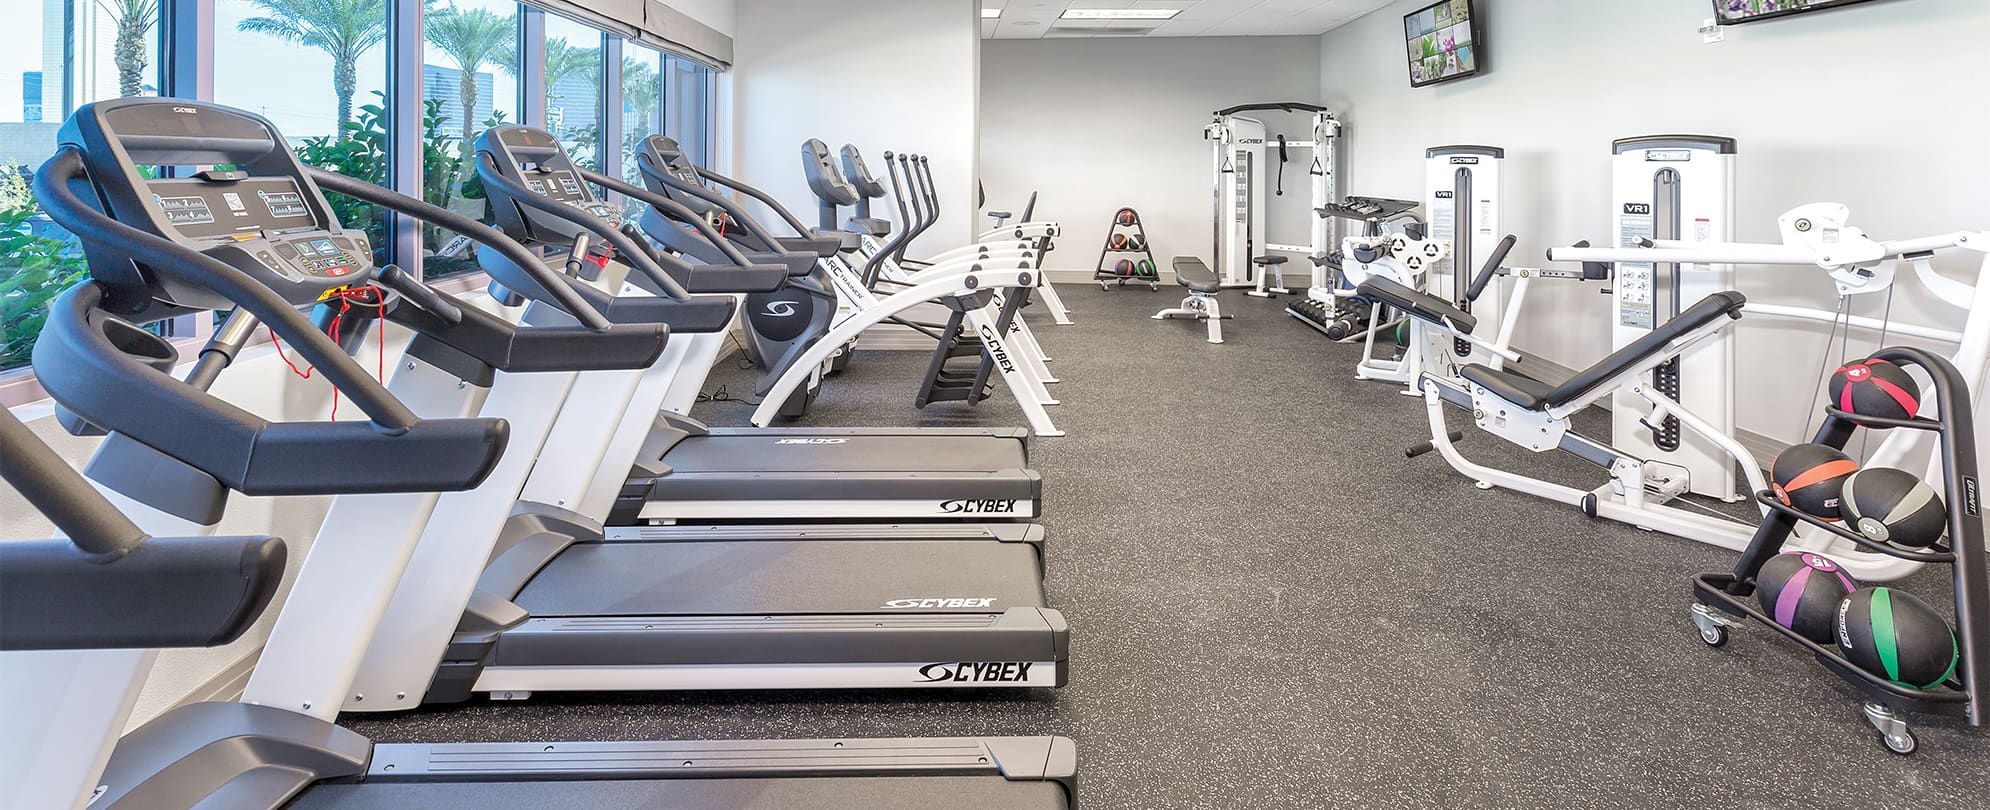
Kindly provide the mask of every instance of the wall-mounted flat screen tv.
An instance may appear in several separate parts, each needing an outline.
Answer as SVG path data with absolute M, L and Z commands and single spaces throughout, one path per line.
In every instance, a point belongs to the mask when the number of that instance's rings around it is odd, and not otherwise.
M 1713 0 L 1717 19 L 1722 24 L 1736 24 L 1782 17 L 1790 15 L 1838 8 L 1871 1 L 1867 0 Z
M 1473 0 L 1442 0 L 1404 16 L 1408 60 L 1412 87 L 1420 87 L 1478 75 L 1485 70 L 1482 28 Z

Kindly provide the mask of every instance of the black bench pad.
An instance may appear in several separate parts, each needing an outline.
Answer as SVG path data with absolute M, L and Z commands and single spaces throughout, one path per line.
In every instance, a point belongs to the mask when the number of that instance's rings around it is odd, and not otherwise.
M 1450 329 L 1459 334 L 1472 334 L 1476 326 L 1476 317 L 1440 297 L 1419 291 L 1389 279 L 1377 277 L 1363 282 L 1356 290 L 1363 296 L 1378 301 L 1419 319 Z
M 1288 257 L 1282 256 L 1260 256 L 1252 259 L 1252 263 L 1259 266 L 1265 266 L 1280 265 L 1288 262 Z
M 1516 374 L 1493 369 L 1485 365 L 1471 364 L 1460 369 L 1460 375 L 1465 379 L 1486 388 L 1490 393 L 1529 411 L 1540 411 L 1548 407 L 1547 400 L 1555 394 L 1555 388 L 1539 381 Z
M 1714 293 L 1656 329 L 1577 374 L 1561 385 L 1550 389 L 1544 384 L 1519 375 L 1479 365 L 1469 365 L 1459 370 L 1462 377 L 1485 388 L 1491 393 L 1529 410 L 1538 411 L 1573 402 L 1608 380 L 1636 366 L 1658 352 L 1675 339 L 1725 317 L 1738 319 L 1746 303 L 1745 296 L 1735 290 Z
M 1221 284 L 1215 273 L 1199 258 L 1191 257 L 1175 257 L 1172 263 L 1173 270 L 1180 285 L 1198 293 L 1215 293 L 1221 291 Z

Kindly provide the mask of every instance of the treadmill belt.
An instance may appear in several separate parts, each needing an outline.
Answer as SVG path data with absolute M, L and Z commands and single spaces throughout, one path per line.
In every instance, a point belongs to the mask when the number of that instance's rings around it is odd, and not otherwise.
M 385 782 L 317 785 L 288 806 L 302 810 L 347 810 L 351 808 L 394 808 L 398 810 L 513 810 L 602 810 L 606 808 L 695 808 L 699 810 L 768 810 L 792 808 L 867 808 L 871 810 L 933 810 L 937 808 L 1018 808 L 1022 810 L 1061 810 L 1069 806 L 1063 786 L 1051 781 L 1013 781 L 997 776 L 916 776 L 892 777 L 613 780 L 605 781 Z
M 687 437 L 671 448 L 662 459 L 670 468 L 681 473 L 838 472 L 998 471 L 1027 469 L 1027 455 L 1022 441 L 1006 437 L 904 434 L 803 437 L 774 435 L 726 434 Z
M 1023 542 L 901 541 L 800 541 L 613 543 L 573 545 L 542 569 L 513 601 L 536 618 L 589 616 L 762 615 L 878 613 L 896 609 L 888 600 L 941 600 L 919 606 L 918 613 L 998 613 L 1011 608 L 1044 606 L 1037 547 Z

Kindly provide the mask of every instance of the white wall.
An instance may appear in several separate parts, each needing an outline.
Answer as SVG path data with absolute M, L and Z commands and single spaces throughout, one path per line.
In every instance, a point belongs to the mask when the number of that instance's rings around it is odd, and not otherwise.
M 736 0 L 664 0 L 661 4 L 688 16 L 724 35 L 732 36 L 736 29 Z
M 983 43 L 981 173 L 991 208 L 1019 213 L 1031 191 L 1040 193 L 1035 219 L 1058 221 L 1066 230 L 1050 263 L 1056 269 L 1094 269 L 1114 213 L 1125 205 L 1138 210 L 1161 272 L 1167 273 L 1171 257 L 1188 254 L 1212 261 L 1212 147 L 1201 135 L 1215 110 L 1252 102 L 1318 101 L 1320 42 L 1314 37 L 1211 38 L 992 40 Z M 1306 243 L 1310 213 L 1306 152 L 1293 152 L 1285 173 L 1285 197 L 1267 196 L 1269 242 Z M 1310 140 L 1310 116 L 1271 112 L 1257 115 L 1272 134 Z M 1301 285 L 1309 267 L 1289 263 L 1288 282 Z
M 856 143 L 883 180 L 882 151 L 929 154 L 944 217 L 920 242 L 919 250 L 933 251 L 966 243 L 977 216 L 974 205 L 979 35 L 978 5 L 970 0 L 740 0 L 735 38 L 735 66 L 732 77 L 733 129 L 732 163 L 737 177 L 772 194 L 807 224 L 816 224 L 816 198 L 808 191 L 802 172 L 801 143 L 819 137 L 836 150 L 846 143 Z
M 1584 239 L 1610 243 L 1609 144 L 1619 137 L 1676 132 L 1723 135 L 1739 139 L 1738 239 L 1776 242 L 1775 216 L 1801 203 L 1836 200 L 1852 207 L 1854 223 L 1882 239 L 1988 226 L 1982 190 L 1990 177 L 1990 154 L 1981 145 L 1990 121 L 1976 52 L 1943 44 L 1976 41 L 1990 34 L 1990 3 L 1974 0 L 1886 2 L 1727 29 L 1725 42 L 1704 45 L 1696 29 L 1710 13 L 1705 1 L 1573 3 L 1556 0 L 1485 0 L 1490 74 L 1422 90 L 1409 89 L 1400 17 L 1423 2 L 1405 0 L 1324 35 L 1321 43 L 1323 100 L 1348 120 L 1345 193 L 1421 198 L 1421 150 L 1439 144 L 1480 143 L 1507 147 L 1507 227 L 1522 239 L 1514 262 L 1539 262 L 1543 248 Z M 1739 332 L 1738 418 L 1742 429 L 1785 441 L 1798 441 L 1809 404 L 1799 394 L 1815 384 L 1824 332 L 1745 318 Z M 1608 353 L 1608 302 L 1595 288 L 1542 284 L 1517 345 L 1563 366 L 1582 367 Z M 1829 285 L 1816 271 L 1743 267 L 1739 288 L 1753 300 L 1835 306 Z M 1891 314 L 1958 327 L 1961 316 L 1916 289 L 1898 293 Z M 1952 276 L 1973 281 L 1974 263 L 1951 260 L 1941 266 Z M 1881 316 L 1886 301 L 1862 301 L 1857 312 Z M 1871 347 L 1878 336 L 1859 335 L 1854 350 Z

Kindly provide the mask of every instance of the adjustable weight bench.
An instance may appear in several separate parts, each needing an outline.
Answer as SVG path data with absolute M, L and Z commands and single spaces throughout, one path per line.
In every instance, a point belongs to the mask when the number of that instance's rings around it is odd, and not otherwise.
M 1208 343 L 1223 344 L 1220 321 L 1230 317 L 1222 314 L 1216 294 L 1223 289 L 1219 278 L 1201 259 L 1193 257 L 1175 257 L 1172 264 L 1177 283 L 1189 290 L 1190 294 L 1177 308 L 1165 309 L 1153 315 L 1154 319 L 1191 318 L 1208 322 Z
M 1574 433 L 1570 423 L 1576 413 L 1620 393 L 1649 405 L 1648 423 L 1675 416 L 1696 438 L 1728 456 L 1748 480 L 1751 493 L 1768 489 L 1760 466 L 1744 446 L 1680 404 L 1650 381 L 1653 370 L 1727 329 L 1742 316 L 1746 300 L 1739 292 L 1717 292 L 1557 386 L 1479 363 L 1464 365 L 1452 380 L 1427 372 L 1420 376 L 1431 440 L 1407 451 L 1411 458 L 1434 451 L 1482 489 L 1501 488 L 1575 506 L 1588 515 L 1738 550 L 1746 546 L 1757 523 L 1735 520 L 1700 509 L 1668 503 L 1691 490 L 1686 468 L 1626 453 L 1598 440 Z M 1446 403 L 1470 411 L 1478 428 L 1535 453 L 1563 450 L 1605 470 L 1608 479 L 1592 489 L 1581 489 L 1466 460 L 1455 445 L 1464 435 L 1453 431 L 1442 410 Z

